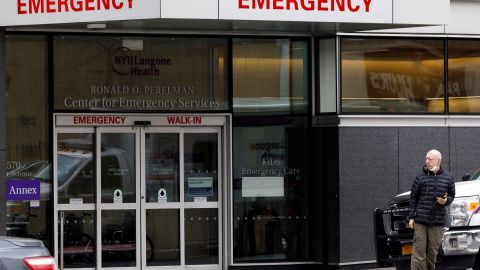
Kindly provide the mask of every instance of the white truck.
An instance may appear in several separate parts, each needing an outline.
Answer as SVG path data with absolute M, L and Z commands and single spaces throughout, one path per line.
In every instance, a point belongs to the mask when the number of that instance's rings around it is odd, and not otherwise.
M 454 200 L 447 210 L 447 214 L 443 239 L 441 247 L 438 254 L 436 269 L 469 269 L 480 270 L 480 257 L 479 253 L 480 243 L 480 169 L 472 176 L 468 175 L 464 175 L 461 182 L 455 183 L 456 189 L 456 195 Z M 394 266 L 398 269 L 410 269 L 410 258 L 412 250 L 413 236 L 413 230 L 408 227 L 408 222 L 407 217 L 409 209 L 410 192 L 406 192 L 396 196 L 389 204 L 388 209 L 374 209 L 374 227 L 377 264 L 381 267 L 390 267 Z

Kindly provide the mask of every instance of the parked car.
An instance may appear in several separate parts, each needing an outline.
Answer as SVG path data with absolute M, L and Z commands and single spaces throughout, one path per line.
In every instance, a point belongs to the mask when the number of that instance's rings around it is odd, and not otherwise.
M 44 245 L 42 241 L 34 239 L 24 238 L 8 237 L 0 236 L 0 269 L 3 270 L 56 270 L 57 268 L 54 259 L 50 254 L 48 250 Z
M 438 255 L 436 269 L 465 269 L 472 268 L 475 270 L 480 270 L 480 257 L 479 253 L 480 241 L 480 169 L 471 177 L 467 174 L 461 179 L 464 181 L 456 183 L 456 197 L 450 206 L 448 206 L 443 239 Z M 374 209 L 374 225 L 376 254 L 377 264 L 381 267 L 389 267 L 394 266 L 398 269 L 410 269 L 410 258 L 412 250 L 413 238 L 413 229 L 409 228 L 407 217 L 409 210 L 410 191 L 395 196 L 389 204 L 388 209 Z

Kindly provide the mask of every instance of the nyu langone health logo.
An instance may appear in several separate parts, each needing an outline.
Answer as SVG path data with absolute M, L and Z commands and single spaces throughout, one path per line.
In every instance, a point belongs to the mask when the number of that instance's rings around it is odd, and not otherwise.
M 141 76 L 160 76 L 159 66 L 170 66 L 173 62 L 171 58 L 153 57 L 148 57 L 139 53 L 142 51 L 137 51 L 131 50 L 126 47 L 119 47 L 113 51 L 111 62 L 112 67 L 115 73 L 120 75 Z
M 31 201 L 36 200 L 40 200 L 40 180 L 36 179 L 27 180 L 23 180 L 7 179 L 6 184 L 6 189 L 7 197 L 6 195 L 8 201 L 16 201 L 29 200 Z

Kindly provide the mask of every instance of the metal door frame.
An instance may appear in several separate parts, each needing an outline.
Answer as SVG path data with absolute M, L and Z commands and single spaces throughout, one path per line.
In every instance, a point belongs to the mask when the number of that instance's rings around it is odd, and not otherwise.
M 185 265 L 184 228 L 184 222 L 180 222 L 181 230 L 181 249 L 182 259 L 180 269 L 227 269 L 229 258 L 234 250 L 230 248 L 232 244 L 228 237 L 231 233 L 231 226 L 229 210 L 232 206 L 230 201 L 231 193 L 230 183 L 232 178 L 232 157 L 231 114 L 211 114 L 207 115 L 195 114 L 207 119 L 205 125 L 187 126 L 183 124 L 168 126 L 164 124 L 154 124 L 148 127 L 143 127 L 135 132 L 131 130 L 140 127 L 128 124 L 110 129 L 108 125 L 81 125 L 77 126 L 72 124 L 70 118 L 74 116 L 113 115 L 115 114 L 87 114 L 62 113 L 53 115 L 54 126 L 53 177 L 54 219 L 54 243 L 53 247 L 55 260 L 59 264 L 59 236 L 59 213 L 64 210 L 91 210 L 96 211 L 96 236 L 101 236 L 101 210 L 110 210 L 109 206 L 100 205 L 101 199 L 92 204 L 75 205 L 58 203 L 57 168 L 57 133 L 92 133 L 96 139 L 96 179 L 100 178 L 100 165 L 101 157 L 98 152 L 100 148 L 98 146 L 100 133 L 97 129 L 110 131 L 119 130 L 125 131 L 130 128 L 131 133 L 136 133 L 136 141 L 138 146 L 135 150 L 137 157 L 135 161 L 137 176 L 140 175 L 142 185 L 137 182 L 136 203 L 128 205 L 140 211 L 137 215 L 137 225 L 141 230 L 137 230 L 137 246 L 142 245 L 137 250 L 137 267 L 131 268 L 126 267 L 121 269 L 140 269 L 146 265 L 145 251 L 142 255 L 139 250 L 145 250 L 146 227 L 145 226 L 145 210 L 149 208 L 141 197 L 145 198 L 145 174 L 143 173 L 145 166 L 142 156 L 145 150 L 144 137 L 145 131 L 152 130 L 163 132 L 177 129 L 181 130 L 181 135 L 180 189 L 182 202 L 184 197 L 183 144 L 183 134 L 199 132 L 215 129 L 218 137 L 218 199 L 217 206 L 219 217 L 219 229 L 218 233 L 219 245 L 219 265 Z M 153 119 L 157 117 L 176 116 L 184 116 L 177 114 L 122 114 L 122 116 L 141 119 Z M 80 270 L 101 269 L 101 237 L 96 237 L 97 268 L 74 268 Z M 150 266 L 145 269 L 173 269 L 172 266 Z M 100 181 L 96 181 L 96 194 L 98 198 Z M 184 203 L 181 209 L 188 208 L 189 203 Z M 180 211 L 181 219 L 184 219 L 184 211 Z M 196 205 L 201 208 L 197 201 Z M 166 121 L 161 119 L 161 123 Z M 142 218 L 138 218 L 139 213 Z M 145 232 L 140 235 L 140 231 Z
M 96 265 L 97 265 L 96 269 L 116 269 L 113 267 L 102 267 L 102 260 L 102 213 L 103 210 L 135 210 L 136 222 L 135 221 L 136 228 L 140 228 L 140 220 L 139 218 L 141 210 L 140 205 L 140 181 L 135 181 L 135 202 L 131 203 L 102 203 L 102 190 L 101 186 L 102 182 L 101 163 L 102 158 L 101 135 L 104 134 L 111 134 L 115 133 L 122 134 L 134 134 L 135 138 L 135 158 L 134 162 L 135 170 L 135 180 L 140 178 L 141 174 L 140 167 L 140 157 L 141 153 L 140 144 L 140 131 L 138 127 L 105 127 L 101 126 L 96 128 L 95 132 L 96 140 L 96 204 Z M 136 229 L 136 254 L 135 267 L 121 267 L 122 270 L 135 270 L 141 268 L 140 230 Z
M 189 269 L 217 269 L 222 266 L 223 256 L 223 227 L 224 225 L 222 209 L 223 192 L 224 175 L 224 170 L 222 162 L 222 153 L 224 148 L 222 138 L 221 127 L 178 127 L 174 128 L 168 127 L 150 127 L 141 129 L 141 158 L 144 159 L 145 149 L 145 133 L 152 133 L 156 134 L 169 133 L 174 133 L 179 135 L 179 194 L 179 202 L 161 203 L 146 203 L 146 184 L 145 173 L 141 174 L 141 224 L 141 228 L 142 232 L 141 237 L 142 250 L 146 250 L 146 210 L 151 209 L 178 209 L 180 221 L 180 266 L 146 266 L 146 253 L 142 252 L 142 269 L 152 270 Z M 218 198 L 217 202 L 185 202 L 185 187 L 184 154 L 184 143 L 185 139 L 184 135 L 190 133 L 205 133 L 217 135 L 217 144 L 218 190 Z M 190 209 L 192 208 L 216 208 L 218 212 L 219 225 L 218 232 L 218 251 L 219 261 L 218 265 L 186 265 L 185 260 L 185 209 Z M 145 160 L 141 161 L 141 171 L 145 172 Z
M 58 204 L 58 183 L 57 166 L 58 162 L 57 158 L 58 148 L 58 144 L 57 135 L 63 133 L 89 133 L 95 136 L 95 128 L 91 127 L 68 127 L 64 128 L 62 127 L 60 128 L 55 128 L 54 131 L 53 145 L 54 149 L 53 154 L 53 189 L 52 189 L 54 201 L 53 228 L 54 236 L 54 240 L 53 247 L 54 253 L 53 255 L 58 266 L 60 270 L 61 269 L 59 257 L 58 258 L 59 250 L 59 224 L 60 224 L 59 215 L 62 211 L 77 211 L 96 211 L 96 203 L 82 204 Z M 96 268 L 75 268 L 81 270 L 91 270 Z

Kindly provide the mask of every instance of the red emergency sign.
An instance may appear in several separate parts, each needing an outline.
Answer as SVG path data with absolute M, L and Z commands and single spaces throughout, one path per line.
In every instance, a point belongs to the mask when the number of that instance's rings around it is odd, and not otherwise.
M 167 119 L 168 124 L 173 125 L 179 124 L 186 125 L 198 125 L 202 124 L 202 117 L 200 116 L 168 116 Z
M 126 117 L 124 116 L 74 116 L 73 119 L 73 124 L 78 125 L 93 125 L 97 124 L 114 125 L 121 125 L 125 124 L 125 121 Z
M 19 15 L 24 14 L 54 13 L 63 13 L 74 12 L 93 11 L 108 10 L 133 9 L 133 0 L 17 0 L 17 12 Z

